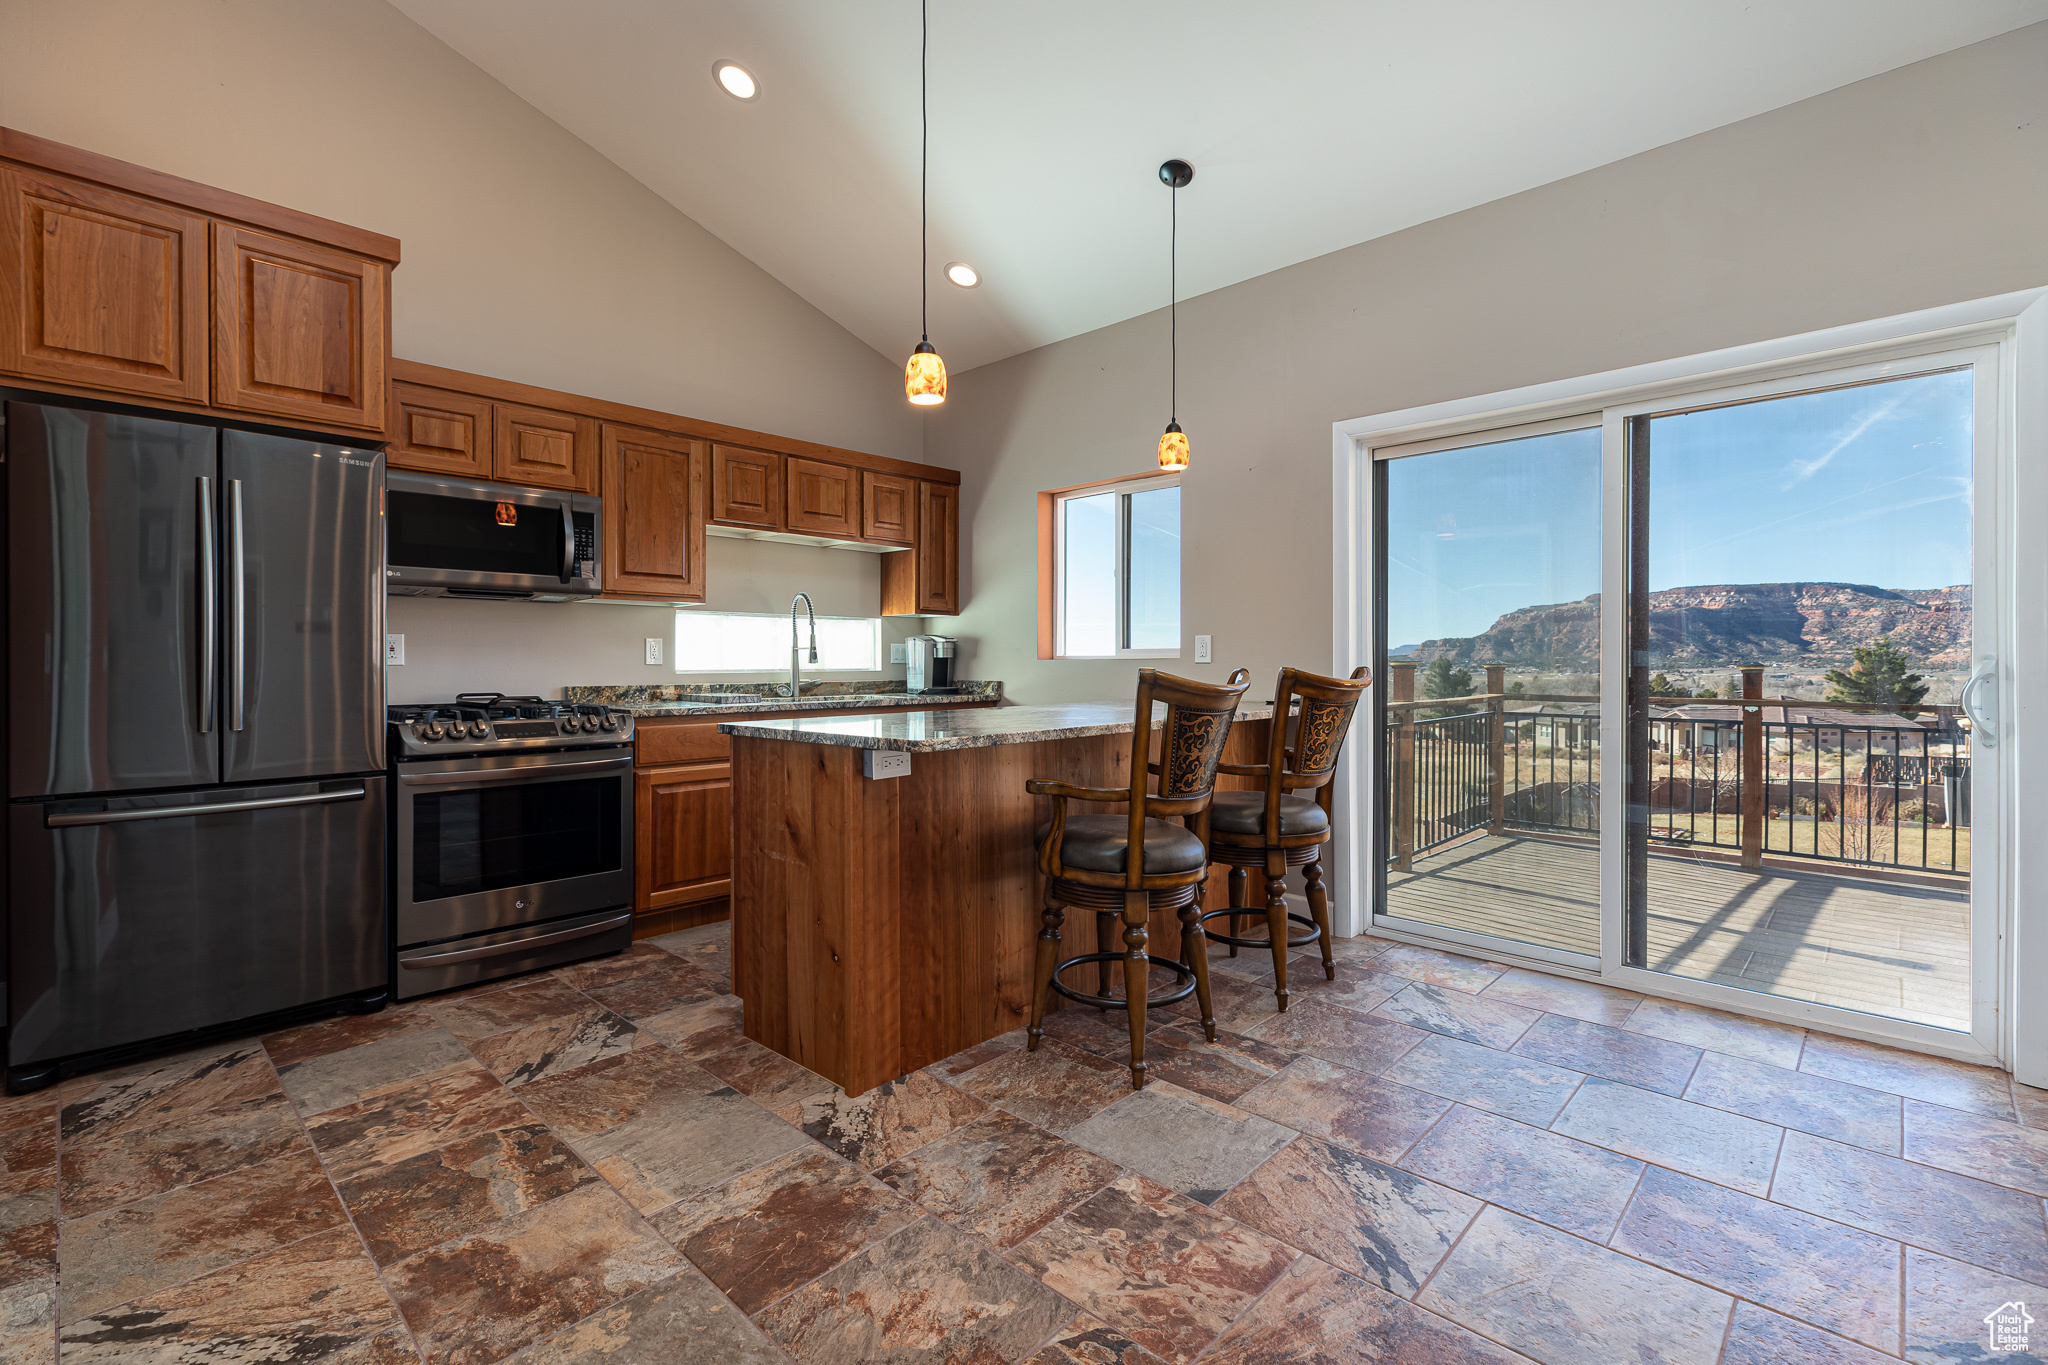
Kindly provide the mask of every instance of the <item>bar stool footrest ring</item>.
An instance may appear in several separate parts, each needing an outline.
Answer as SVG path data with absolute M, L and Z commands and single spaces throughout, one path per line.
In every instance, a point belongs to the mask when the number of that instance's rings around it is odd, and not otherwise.
M 1068 958 L 1056 964 L 1050 984 L 1051 989 L 1069 1000 L 1106 1009 L 1128 1010 L 1129 999 L 1090 994 L 1067 986 L 1059 979 L 1060 973 L 1071 967 L 1089 963 L 1105 962 L 1128 963 L 1125 954 L 1098 952 Z M 1197 983 L 1193 970 L 1177 960 L 1147 955 L 1147 965 L 1166 968 L 1184 982 L 1177 989 L 1159 996 L 1146 996 L 1147 1009 L 1177 1003 L 1194 995 Z
M 1246 938 L 1207 928 L 1207 921 L 1234 914 L 1264 919 L 1267 914 L 1263 907 L 1233 907 L 1206 912 L 1199 917 L 1206 938 L 1241 948 L 1269 949 L 1273 946 L 1268 938 Z M 1305 936 L 1288 938 L 1285 945 L 1290 950 L 1317 942 L 1322 937 L 1320 928 L 1311 918 L 1289 912 L 1288 920 L 1309 930 Z

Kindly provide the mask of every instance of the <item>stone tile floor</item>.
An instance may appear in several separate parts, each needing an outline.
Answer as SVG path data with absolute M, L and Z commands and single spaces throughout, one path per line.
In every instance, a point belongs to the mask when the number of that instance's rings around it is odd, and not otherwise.
M 1306 956 L 1291 967 L 1292 1009 L 1273 1012 L 1268 959 L 1215 957 L 1221 1041 L 1204 1043 L 1190 1002 L 1152 1021 L 1149 1088 L 1128 1089 L 1123 1020 L 1079 1008 L 1056 1014 L 1036 1055 L 1014 1033 L 854 1099 L 740 1035 L 723 925 L 644 942 L 622 956 L 89 1076 L 0 1104 L 0 1361 L 290 1363 L 297 1365 L 844 1362 L 1082 1365 L 1391 1361 L 1787 1365 L 2039 1359 L 1986 1348 L 1984 1318 L 2012 1301 L 2048 1301 L 2048 1096 L 1985 1070 L 1370 938 L 1344 941 L 1335 984 Z

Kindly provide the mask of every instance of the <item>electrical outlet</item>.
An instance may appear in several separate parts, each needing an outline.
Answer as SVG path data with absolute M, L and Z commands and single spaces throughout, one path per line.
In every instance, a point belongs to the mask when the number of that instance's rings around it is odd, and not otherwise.
M 664 642 L 662 637 L 645 637 L 645 663 L 649 665 L 658 665 L 662 663 Z
M 386 665 L 401 666 L 405 664 L 405 635 L 401 633 L 393 633 L 386 636 Z
M 897 642 L 889 645 L 889 663 L 894 664 L 907 664 L 907 643 Z
M 868 779 L 877 780 L 908 776 L 911 771 L 911 756 L 908 752 L 883 750 L 862 750 L 863 775 Z
M 1196 663 L 1208 663 L 1212 661 L 1212 636 L 1205 634 L 1201 634 L 1194 637 Z

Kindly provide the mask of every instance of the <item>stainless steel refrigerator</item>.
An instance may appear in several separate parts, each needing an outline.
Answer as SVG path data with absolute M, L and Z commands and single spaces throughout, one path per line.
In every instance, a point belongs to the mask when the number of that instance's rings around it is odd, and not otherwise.
M 338 1000 L 369 1009 L 387 985 L 383 675 L 383 458 L 378 451 L 85 406 L 9 401 L 4 406 L 7 648 L 7 1086 L 19 1092 L 66 1072 L 194 1037 L 192 1032 Z

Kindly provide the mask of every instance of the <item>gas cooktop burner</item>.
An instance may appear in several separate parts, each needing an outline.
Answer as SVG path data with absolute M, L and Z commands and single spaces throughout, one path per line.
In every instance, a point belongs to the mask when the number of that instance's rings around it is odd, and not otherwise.
M 529 749 L 621 745 L 631 742 L 633 716 L 628 712 L 594 704 L 551 702 L 538 697 L 491 694 L 461 694 L 454 701 L 390 706 L 387 715 L 393 731 L 394 748 L 400 758 Z

